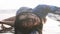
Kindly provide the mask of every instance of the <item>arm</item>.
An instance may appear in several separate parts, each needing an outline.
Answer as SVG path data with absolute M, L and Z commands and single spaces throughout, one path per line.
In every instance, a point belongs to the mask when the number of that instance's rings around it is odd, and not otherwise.
M 14 26 L 14 21 L 0 21 L 0 23 L 5 24 L 12 26 Z
M 1 21 L 0 22 L 0 23 L 5 24 L 12 26 L 14 26 L 15 16 L 8 18 Z

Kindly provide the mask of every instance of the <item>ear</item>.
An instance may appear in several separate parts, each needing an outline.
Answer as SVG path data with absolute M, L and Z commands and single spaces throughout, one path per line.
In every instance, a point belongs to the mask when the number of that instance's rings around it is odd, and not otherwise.
M 42 18 L 42 24 L 45 24 L 47 20 L 46 18 Z

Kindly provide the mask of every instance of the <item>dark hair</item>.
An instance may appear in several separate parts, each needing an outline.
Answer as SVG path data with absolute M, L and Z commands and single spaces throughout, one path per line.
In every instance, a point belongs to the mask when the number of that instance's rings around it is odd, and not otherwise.
M 22 33 L 20 32 L 27 33 L 25 32 L 29 33 L 33 30 L 35 29 L 38 30 L 37 27 L 39 27 L 39 29 L 42 29 L 43 24 L 42 23 L 41 18 L 36 14 L 33 12 L 31 11 L 33 10 L 29 10 L 28 8 L 28 10 L 18 13 L 17 13 L 15 22 L 14 27 L 15 25 L 14 29 L 15 27 L 15 34 L 19 34 L 19 32 Z M 28 16 L 34 14 L 33 16 L 36 15 L 39 19 L 41 22 L 41 23 L 39 22 L 36 26 L 34 25 L 33 24 L 32 28 L 24 28 L 22 25 L 22 22 L 19 17 L 22 15 L 27 15 L 25 21 L 29 20 L 28 19 Z M 26 29 L 26 31 L 24 30 Z M 19 12 L 19 11 L 18 10 L 18 12 Z M 33 20 L 33 22 L 34 22 L 34 21 Z M 41 26 L 40 27 L 40 25 L 41 25 Z

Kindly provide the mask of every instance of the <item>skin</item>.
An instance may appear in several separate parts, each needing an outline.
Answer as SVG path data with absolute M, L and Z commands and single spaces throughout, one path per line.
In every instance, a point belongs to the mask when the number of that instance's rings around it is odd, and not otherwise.
M 1 21 L 0 22 L 2 24 L 6 24 L 12 26 L 14 26 L 15 16 L 11 17 L 10 17 Z

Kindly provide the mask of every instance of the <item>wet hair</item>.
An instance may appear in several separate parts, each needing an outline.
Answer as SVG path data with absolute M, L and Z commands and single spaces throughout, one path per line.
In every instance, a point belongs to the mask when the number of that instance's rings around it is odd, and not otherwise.
M 41 33 L 43 32 L 40 32 L 42 30 L 43 24 L 42 23 L 42 19 L 37 15 L 33 12 L 32 13 L 32 9 L 26 9 L 28 10 L 24 9 L 20 12 L 21 11 L 16 11 L 18 12 L 16 16 L 15 25 L 14 23 L 15 28 L 14 26 L 15 30 L 15 34 L 21 34 L 19 33 L 24 34 L 30 34 L 33 30 L 40 31 L 38 32 Z M 37 23 L 36 21 L 37 18 Z M 25 10 L 25 11 L 24 12 L 24 10 Z M 33 18 L 35 19 L 32 19 Z M 30 21 L 30 22 L 29 23 L 29 21 Z
M 22 12 L 32 12 L 32 8 L 24 7 L 20 7 L 22 8 L 19 8 L 16 14 L 17 15 L 18 15 Z

